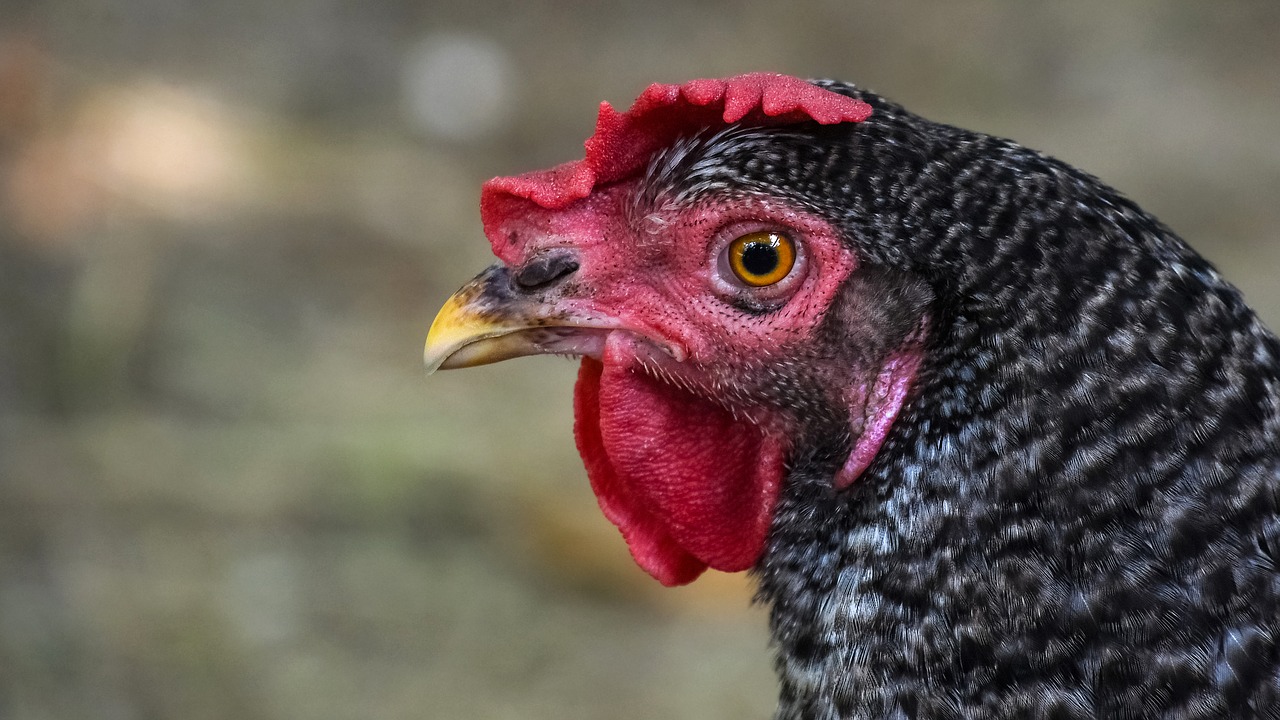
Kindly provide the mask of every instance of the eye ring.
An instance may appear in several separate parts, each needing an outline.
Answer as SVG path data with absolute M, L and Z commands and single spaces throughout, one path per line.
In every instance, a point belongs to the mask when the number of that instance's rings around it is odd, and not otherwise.
M 757 231 L 740 236 L 731 242 L 726 250 L 729 268 L 737 279 L 749 287 L 762 288 L 777 284 L 786 278 L 795 267 L 797 254 L 794 242 L 785 234 L 774 231 Z

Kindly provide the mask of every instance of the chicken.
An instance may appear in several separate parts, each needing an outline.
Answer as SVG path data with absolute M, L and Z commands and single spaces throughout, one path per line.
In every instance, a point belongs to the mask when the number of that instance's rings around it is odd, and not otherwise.
M 584 160 L 485 184 L 481 220 L 498 261 L 449 299 L 430 329 L 425 352 L 428 369 L 463 367 L 537 352 L 582 356 L 574 397 L 576 442 L 601 508 L 619 529 L 637 563 L 665 585 L 686 584 L 707 568 L 753 572 L 767 604 L 782 691 L 776 718 L 1280 718 L 1280 344 L 1217 271 L 1166 227 L 1096 178 L 1013 142 L 934 123 L 850 84 L 755 74 L 649 87 L 626 113 L 603 105 Z

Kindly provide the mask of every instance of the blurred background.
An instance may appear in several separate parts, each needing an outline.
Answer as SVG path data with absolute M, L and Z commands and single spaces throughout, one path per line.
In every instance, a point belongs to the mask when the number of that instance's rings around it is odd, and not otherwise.
M 420 345 L 435 311 L 450 292 L 490 261 L 475 207 L 482 180 L 579 157 L 601 98 L 625 107 L 645 84 L 764 70 L 855 80 L 936 119 L 1009 136 L 1091 170 L 1164 219 L 1234 279 L 1274 328 L 1280 321 L 1280 5 L 1273 1 L 1025 3 L 1020 0 L 673 2 L 345 0 L 0 0 L 0 718 L 20 720 L 206 718 L 768 718 L 775 694 L 764 620 L 743 577 L 712 575 L 685 589 L 663 590 L 639 571 L 595 506 L 570 438 L 573 362 L 542 358 L 423 378 Z

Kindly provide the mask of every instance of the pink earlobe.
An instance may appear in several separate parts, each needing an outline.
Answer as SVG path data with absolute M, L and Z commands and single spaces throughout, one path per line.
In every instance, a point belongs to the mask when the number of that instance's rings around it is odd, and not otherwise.
M 877 378 L 874 388 L 860 407 L 855 402 L 850 419 L 851 427 L 861 426 L 862 430 L 854 442 L 849 457 L 834 478 L 835 489 L 840 490 L 847 488 L 869 467 L 881 448 L 907 398 L 921 361 L 921 352 L 915 348 L 897 352 L 889 360 Z

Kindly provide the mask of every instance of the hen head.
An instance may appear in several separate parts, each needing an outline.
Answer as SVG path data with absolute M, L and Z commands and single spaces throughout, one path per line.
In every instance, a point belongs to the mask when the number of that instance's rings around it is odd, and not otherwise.
M 488 181 L 482 193 L 481 208 L 485 231 L 499 260 L 449 299 L 430 329 L 425 353 L 428 369 L 462 367 L 541 352 L 583 357 L 574 399 L 576 441 L 601 509 L 620 529 L 637 563 L 664 584 L 688 583 L 708 567 L 726 571 L 748 570 L 761 556 L 788 461 L 799 454 L 830 469 L 833 491 L 852 483 L 871 463 L 911 391 L 928 333 L 929 287 L 910 276 L 865 263 L 840 225 L 840 213 L 807 191 L 825 180 L 832 142 L 872 112 L 867 103 L 791 77 L 759 74 L 650 87 L 625 114 L 602 105 L 596 132 L 586 143 L 586 158 L 550 170 Z

